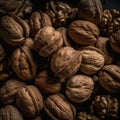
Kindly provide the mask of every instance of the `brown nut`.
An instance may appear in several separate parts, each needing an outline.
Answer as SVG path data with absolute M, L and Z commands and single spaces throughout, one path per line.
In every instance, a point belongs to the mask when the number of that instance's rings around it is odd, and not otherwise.
M 34 117 L 39 114 L 43 107 L 43 98 L 40 92 L 36 87 L 32 85 L 27 85 L 29 86 L 26 86 L 20 89 L 18 93 L 17 94 L 16 99 L 16 103 L 19 108 L 20 108 L 22 112 L 26 117 L 30 118 Z
M 120 67 L 116 65 L 111 65 L 113 64 L 109 65 L 106 65 L 100 70 L 98 75 L 99 79 L 99 82 L 104 89 L 112 93 L 120 93 Z
M 25 84 L 21 82 L 17 81 L 19 80 L 12 79 L 10 80 L 9 80 L 3 84 L 3 85 L 0 89 L 0 98 L 4 105 L 9 104 L 14 102 L 16 98 L 16 95 L 20 88 L 21 89 L 24 85 L 25 87 Z
M 77 20 L 73 22 L 72 22 L 69 27 L 68 30 L 68 34 L 72 40 L 80 45 L 93 45 L 97 40 L 99 36 L 99 31 L 98 27 L 94 24 L 90 22 L 81 20 Z
M 55 75 L 56 76 L 58 76 L 62 78 L 68 78 L 74 75 L 78 70 L 80 66 L 82 57 L 81 52 L 73 49 L 72 47 L 65 47 L 61 48 L 52 58 L 51 63 L 51 69 Z
M 104 65 L 105 60 L 104 55 L 104 53 L 100 50 L 94 47 L 88 46 L 89 47 L 84 47 L 80 48 L 80 52 L 82 53 L 82 61 L 80 67 L 80 71 L 88 75 L 91 75 L 97 73 Z
M 40 115 L 38 116 L 31 120 L 43 120 L 41 116 Z
M 49 96 L 44 102 L 44 109 L 46 113 L 47 113 L 50 118 L 52 118 L 52 120 L 72 120 L 74 119 L 76 114 L 76 110 L 72 104 L 68 102 L 66 98 L 61 94 L 56 94 Z
M 34 62 L 32 54 L 31 52 L 29 48 L 30 47 L 24 46 L 26 47 L 20 47 L 16 49 L 13 53 L 11 58 L 11 62 L 12 68 L 19 78 L 25 81 L 27 80 L 31 80 L 35 77 L 37 68 L 35 61 Z
M 52 26 L 51 20 L 50 20 L 49 16 L 45 13 L 41 11 L 35 11 L 37 12 L 33 12 L 30 19 L 30 26 L 32 35 L 36 35 L 39 30 L 43 27 L 48 26 Z
M 114 54 L 112 50 L 110 45 L 109 38 L 105 37 L 99 37 L 96 43 L 95 47 L 96 47 L 102 51 L 103 51 L 103 52 L 105 56 L 105 64 L 111 64 L 113 60 L 113 56 Z
M 0 42 L 0 63 L 5 57 L 6 53 L 4 48 L 2 44 Z
M 0 109 L 0 119 L 3 120 L 24 120 L 22 115 L 18 109 L 12 105 L 9 105 L 5 106 L 5 107 Z
M 41 28 L 36 35 L 34 39 L 35 39 L 35 47 L 37 50 L 40 56 L 45 57 L 47 57 L 51 55 L 60 49 L 63 45 L 63 41 L 61 33 L 55 30 L 53 27 L 49 26 L 44 26 L 46 27 Z
M 0 37 L 7 43 L 12 46 L 17 46 L 25 42 L 25 38 L 29 36 L 30 30 L 28 24 L 22 19 L 17 16 L 13 15 L 5 15 L 7 16 L 3 16 L 0 20 Z
M 100 23 L 102 16 L 103 11 L 101 1 L 99 0 L 80 0 L 78 10 L 78 15 L 80 19 L 83 19 L 94 23 L 98 25 Z
M 90 76 L 82 75 L 76 75 L 72 77 L 67 81 L 66 85 L 66 89 L 65 91 L 66 95 L 69 99 L 70 100 L 75 103 L 80 103 L 85 101 L 89 99 L 93 91 L 94 87 L 94 83 L 92 79 L 93 78 L 88 77 Z

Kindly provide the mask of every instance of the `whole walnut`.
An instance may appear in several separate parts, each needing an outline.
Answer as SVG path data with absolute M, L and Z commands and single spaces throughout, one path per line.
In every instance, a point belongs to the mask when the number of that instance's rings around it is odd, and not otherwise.
M 35 36 L 34 40 L 35 40 L 34 42 L 36 50 L 37 50 L 39 55 L 43 57 L 47 57 L 51 55 L 60 49 L 63 45 L 63 41 L 61 33 L 55 30 L 53 27 L 49 26 L 44 26 L 46 27 L 41 28 Z
M 30 32 L 30 30 L 28 24 L 22 19 L 17 16 L 13 15 L 5 15 L 7 16 L 3 16 L 0 20 L 0 37 L 7 43 L 12 46 L 16 46 L 20 45 L 24 43 L 26 38 L 29 36 Z
M 84 75 L 76 75 L 72 77 L 67 81 L 66 86 L 66 87 L 65 91 L 66 95 L 69 99 L 70 100 L 75 103 L 80 103 L 85 101 L 89 99 L 93 91 L 94 87 L 94 83 L 91 77 Z
M 51 63 L 51 69 L 55 75 L 56 76 L 58 76 L 62 78 L 68 78 L 74 75 L 78 70 L 80 66 L 82 58 L 81 52 L 76 50 L 71 47 L 65 47 L 61 48 L 52 58 Z
M 26 47 L 20 47 L 16 49 L 15 50 L 12 55 L 11 60 L 12 68 L 17 75 L 20 79 L 25 81 L 27 80 L 31 80 L 35 77 L 37 68 L 36 64 L 34 60 L 31 52 L 29 48 L 30 47 L 24 46 Z
M 102 16 L 103 11 L 101 1 L 99 0 L 80 0 L 78 7 L 79 8 L 78 11 L 78 15 L 80 19 L 86 20 L 94 23 L 98 25 L 100 23 Z
M 48 116 L 53 120 L 74 120 L 74 119 L 76 115 L 76 110 L 74 106 L 70 103 L 67 101 L 67 100 L 62 94 L 58 93 L 59 94 L 55 94 L 48 97 L 44 102 L 44 109 Z
M 96 47 L 102 51 L 103 51 L 103 52 L 105 56 L 105 64 L 111 64 L 113 60 L 114 54 L 114 53 L 111 48 L 109 38 L 105 37 L 99 37 L 96 43 L 95 47 Z
M 0 42 L 0 62 L 5 58 L 6 54 L 5 50 L 2 44 Z
M 79 20 L 75 20 L 77 21 L 72 22 L 69 27 L 68 30 L 68 34 L 72 40 L 76 43 L 80 45 L 93 45 L 97 40 L 99 36 L 99 31 L 98 27 L 94 24 L 88 21 Z
M 45 13 L 41 11 L 35 11 L 37 12 L 33 12 L 30 19 L 30 26 L 32 35 L 36 35 L 38 31 L 42 28 L 46 26 L 52 26 L 51 20 L 50 20 L 49 16 Z
M 62 84 L 58 81 L 60 80 L 56 81 L 58 80 L 54 80 L 55 78 L 49 75 L 48 71 L 45 70 L 45 71 L 40 72 L 35 78 L 35 84 L 38 88 L 39 90 L 40 88 L 40 91 L 47 94 L 51 94 L 61 91 L 62 87 Z
M 26 116 L 24 117 L 30 118 L 34 117 L 39 114 L 43 107 L 43 98 L 40 92 L 36 87 L 32 85 L 27 85 L 29 86 L 22 87 L 18 92 L 16 98 L 16 102 L 17 106 L 21 109 L 22 113 Z
M 88 75 L 91 75 L 97 73 L 104 65 L 105 60 L 104 55 L 104 53 L 100 50 L 96 48 L 91 46 L 86 46 L 88 47 L 82 47 L 79 49 L 82 54 L 82 61 L 80 67 L 80 71 Z
M 21 82 L 18 82 L 20 81 L 13 79 L 11 79 L 9 80 L 3 84 L 3 85 L 0 89 L 0 98 L 2 102 L 4 105 L 13 103 L 15 101 L 16 97 L 16 95 L 20 89 L 24 86 L 25 86 L 25 84 Z
M 24 120 L 22 114 L 20 112 L 15 106 L 11 105 L 8 105 L 0 109 L 0 120 Z
M 99 72 L 98 76 L 99 82 L 103 88 L 111 93 L 120 93 L 120 67 L 116 65 L 110 64 L 112 65 L 105 65 Z

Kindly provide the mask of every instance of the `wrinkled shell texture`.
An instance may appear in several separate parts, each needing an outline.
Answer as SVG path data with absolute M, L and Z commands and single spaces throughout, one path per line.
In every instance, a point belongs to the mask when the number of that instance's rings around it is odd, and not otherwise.
M 51 63 L 51 69 L 55 74 L 55 75 L 60 77 L 63 78 L 68 78 L 75 74 L 79 68 L 81 63 L 82 56 L 80 52 L 75 50 L 71 47 L 65 47 L 61 48 L 52 58 Z
M 99 81 L 102 87 L 108 91 L 112 93 L 120 93 L 120 67 L 115 65 L 107 65 L 103 67 L 99 72 Z
M 68 34 L 73 41 L 81 45 L 93 45 L 97 40 L 99 35 L 99 31 L 98 27 L 94 24 L 88 21 L 78 20 L 73 22 L 72 22 L 69 27 L 68 30 Z
M 46 27 L 41 28 L 38 32 L 35 37 L 35 46 L 40 56 L 47 57 L 51 55 L 60 49 L 63 45 L 63 41 L 61 33 L 55 30 L 53 27 L 49 26 L 44 26 Z
M 17 48 L 13 53 L 11 59 L 12 59 L 11 63 L 12 61 L 11 65 L 12 63 L 12 67 L 14 71 L 18 76 L 20 79 L 24 80 L 24 81 L 33 79 L 33 78 L 36 74 L 36 69 L 37 69 L 35 61 L 33 59 L 32 54 L 29 48 L 27 47 L 19 47 L 21 48 Z
M 0 44 L 0 62 L 3 60 L 6 54 L 4 49 L 1 43 Z
M 65 97 L 61 94 L 56 94 L 49 96 L 44 102 L 44 109 L 48 115 L 53 119 L 51 120 L 73 120 L 76 114 L 76 111 L 73 105 L 67 101 Z M 59 103 L 58 101 L 59 99 Z
M 66 87 L 66 91 L 65 91 L 68 98 L 72 101 L 76 103 L 80 103 L 85 101 L 89 99 L 92 93 L 94 88 L 94 84 L 92 79 L 89 77 L 85 75 L 76 75 L 72 77 L 67 81 Z
M 94 74 L 100 70 L 104 65 L 105 60 L 103 52 L 102 52 L 98 49 L 94 47 L 84 47 L 80 49 L 80 51 L 82 54 L 82 62 L 80 66 L 80 71 L 88 75 Z
M 17 106 L 21 109 L 22 113 L 27 117 L 30 118 L 35 116 L 38 115 L 43 107 L 43 98 L 41 94 L 38 89 L 34 86 L 30 85 L 29 85 L 25 87 L 24 87 L 20 90 L 19 91 L 16 97 L 16 102 Z

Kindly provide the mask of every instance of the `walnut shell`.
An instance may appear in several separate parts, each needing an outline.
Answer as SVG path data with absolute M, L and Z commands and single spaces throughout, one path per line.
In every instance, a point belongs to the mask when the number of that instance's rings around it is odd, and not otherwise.
M 0 42 L 0 63 L 5 57 L 6 53 L 4 48 L 2 44 Z
M 111 93 L 120 93 L 120 67 L 116 65 L 110 64 L 112 65 L 106 65 L 100 70 L 98 75 L 99 79 L 99 82 L 103 88 Z
M 34 117 L 39 114 L 43 107 L 43 98 L 40 92 L 39 91 L 36 87 L 32 85 L 27 85 L 29 86 L 26 86 L 20 89 L 17 94 L 16 99 L 16 103 L 17 105 L 21 110 L 25 116 L 29 118 Z
M 99 31 L 98 27 L 94 24 L 90 22 L 81 20 L 77 20 L 73 22 L 72 22 L 69 27 L 68 30 L 68 34 L 73 41 L 80 45 L 93 45 L 97 40 L 99 36 Z
M 37 12 L 33 12 L 30 19 L 30 26 L 32 35 L 36 35 L 39 30 L 43 27 L 48 26 L 52 26 L 52 24 L 49 16 L 45 13 L 41 11 L 35 11 Z
M 0 119 L 3 120 L 24 120 L 22 115 L 18 109 L 12 105 L 9 105 L 5 106 L 5 107 L 0 109 Z
M 69 99 L 70 100 L 75 103 L 80 103 L 85 101 L 89 99 L 93 91 L 94 87 L 94 83 L 92 79 L 93 78 L 88 77 L 90 76 L 82 75 L 76 75 L 72 77 L 67 81 L 66 85 L 66 89 L 65 91 L 66 95 Z
M 38 52 L 40 56 L 45 57 L 47 57 L 51 55 L 60 49 L 63 45 L 63 41 L 61 33 L 55 30 L 53 27 L 49 26 L 44 26 L 46 27 L 41 28 L 35 36 L 35 40 L 34 44 L 35 42 L 35 47 Z
M 80 71 L 88 75 L 91 75 L 97 73 L 104 65 L 105 60 L 104 55 L 104 53 L 100 50 L 94 47 L 89 46 L 87 47 L 83 47 L 79 49 L 82 54 L 82 61 L 80 67 Z
M 94 23 L 98 25 L 100 23 L 103 11 L 101 1 L 99 0 L 80 0 L 78 8 L 79 8 L 78 11 L 78 15 L 80 19 L 83 19 Z
M 12 80 L 9 80 L 3 84 L 3 85 L 0 89 L 0 98 L 4 105 L 9 104 L 14 102 L 16 98 L 16 95 L 20 89 L 24 86 L 25 86 L 25 84 L 14 79 L 10 79 Z
M 76 110 L 72 104 L 68 102 L 66 98 L 61 94 L 56 94 L 49 96 L 44 102 L 44 109 L 46 113 L 47 113 L 50 118 L 52 118 L 52 120 L 72 120 L 74 119 L 76 114 Z
M 7 43 L 12 46 L 17 46 L 25 42 L 26 37 L 28 37 L 30 33 L 30 30 L 28 24 L 22 19 L 17 16 L 13 15 L 5 15 L 7 16 L 3 16 L 0 20 L 0 37 Z
M 34 62 L 32 54 L 31 52 L 29 48 L 30 47 L 26 47 L 27 46 L 23 47 L 20 47 L 15 50 L 12 55 L 11 60 L 12 68 L 17 75 L 20 79 L 25 81 L 27 80 L 31 80 L 35 77 L 37 68 L 35 61 Z
M 62 78 L 68 78 L 75 74 L 79 68 L 81 63 L 82 56 L 80 51 L 77 51 L 75 50 L 71 47 L 65 47 L 61 48 L 52 58 L 51 63 L 51 69 L 55 75 L 56 76 L 58 76 Z

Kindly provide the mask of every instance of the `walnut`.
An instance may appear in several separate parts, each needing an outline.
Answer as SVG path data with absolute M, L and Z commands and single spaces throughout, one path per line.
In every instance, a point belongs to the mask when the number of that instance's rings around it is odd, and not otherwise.
M 34 41 L 35 39 L 34 45 L 35 43 L 35 47 L 38 52 L 40 56 L 45 57 L 47 57 L 51 55 L 60 49 L 63 45 L 63 41 L 61 33 L 55 30 L 53 27 L 49 26 L 44 26 L 46 27 L 41 28 L 35 36 Z
M 79 5 L 78 9 L 79 7 L 78 14 L 80 19 L 83 19 L 94 23 L 98 25 L 100 23 L 103 11 L 101 1 L 99 0 L 80 0 Z
M 44 109 L 46 113 L 47 113 L 50 118 L 52 118 L 52 120 L 73 120 L 75 118 L 76 114 L 76 110 L 72 104 L 67 101 L 67 100 L 62 94 L 58 93 L 59 94 L 55 94 L 48 97 L 44 102 Z
M 94 24 L 90 22 L 81 20 L 77 20 L 73 22 L 72 22 L 69 27 L 68 30 L 68 34 L 73 41 L 80 45 L 93 45 L 97 40 L 99 36 L 99 31 L 98 27 Z
M 17 106 L 21 109 L 22 113 L 28 118 L 30 118 L 34 117 L 39 114 L 43 107 L 43 98 L 40 92 L 36 87 L 32 85 L 27 85 L 29 86 L 22 87 L 18 92 L 16 98 L 16 102 Z
M 5 58 L 6 54 L 6 52 L 2 44 L 0 42 L 0 62 Z
M 31 120 L 43 120 L 41 116 L 40 115 L 38 116 Z
M 41 92 L 48 94 L 51 94 L 61 91 L 62 87 L 61 86 L 61 82 L 60 84 L 59 80 L 58 81 L 54 79 L 59 79 L 59 78 L 55 78 L 49 75 L 48 71 L 43 71 L 41 72 L 36 76 L 35 81 L 35 85 L 39 88 Z
M 12 105 L 8 105 L 0 109 L 0 119 L 3 120 L 24 120 L 22 115 L 18 109 Z
M 43 27 L 48 26 L 52 26 L 51 20 L 47 14 L 41 11 L 35 11 L 37 12 L 33 12 L 30 19 L 30 24 L 31 32 L 33 36 L 36 35 L 39 30 Z
M 66 95 L 69 99 L 70 100 L 75 103 L 80 103 L 85 101 L 89 99 L 93 91 L 94 87 L 94 83 L 92 79 L 88 76 L 84 75 L 76 75 L 72 77 L 67 81 L 66 85 L 66 89 L 65 91 Z
M 9 80 L 3 84 L 3 85 L 0 89 L 0 98 L 4 105 L 9 104 L 14 102 L 16 98 L 16 95 L 20 88 L 21 89 L 24 85 L 25 87 L 25 84 L 21 82 L 18 82 L 20 81 L 13 79 L 11 79 Z
M 99 82 L 104 89 L 112 93 L 120 93 L 120 67 L 116 65 L 110 64 L 112 65 L 106 65 L 100 70 L 98 75 L 99 79 Z
M 11 62 L 12 68 L 17 75 L 20 79 L 25 81 L 27 80 L 31 80 L 35 77 L 37 68 L 36 64 L 34 60 L 31 52 L 29 48 L 30 47 L 25 46 L 24 47 L 20 47 L 16 49 L 13 53 L 11 58 Z
M 3 16 L 0 20 L 0 37 L 7 43 L 12 46 L 16 46 L 20 45 L 25 42 L 26 37 L 30 36 L 29 35 L 30 31 L 29 27 L 25 21 L 17 16 L 13 15 L 5 15 L 7 16 Z
M 58 76 L 62 78 L 68 78 L 74 75 L 78 70 L 80 66 L 82 57 L 81 52 L 73 49 L 72 47 L 65 47 L 61 48 L 52 58 L 51 63 L 51 69 L 55 75 L 56 76 Z
M 86 46 L 88 47 L 82 47 L 79 49 L 82 54 L 82 61 L 80 67 L 80 71 L 88 75 L 91 75 L 97 73 L 104 65 L 105 60 L 104 55 L 104 53 L 100 50 L 96 48 L 91 46 Z

